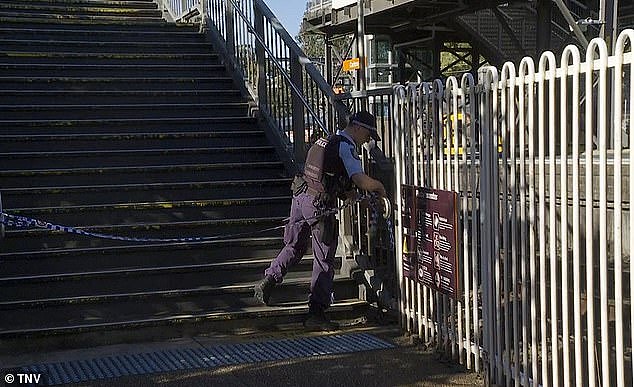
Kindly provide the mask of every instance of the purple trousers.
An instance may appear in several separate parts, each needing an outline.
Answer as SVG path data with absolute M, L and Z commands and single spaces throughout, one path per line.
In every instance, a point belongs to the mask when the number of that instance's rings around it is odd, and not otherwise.
M 318 213 L 313 196 L 307 193 L 303 193 L 293 197 L 290 212 L 290 219 L 284 230 L 284 246 L 277 256 L 265 271 L 265 275 L 270 275 L 274 277 L 277 283 L 281 283 L 284 277 L 290 268 L 301 260 L 307 249 L 308 243 L 312 235 L 312 245 L 314 257 L 311 281 L 309 302 L 312 306 L 326 308 L 331 304 L 334 272 L 334 261 L 338 240 L 337 224 L 334 214 L 319 218 L 313 218 Z

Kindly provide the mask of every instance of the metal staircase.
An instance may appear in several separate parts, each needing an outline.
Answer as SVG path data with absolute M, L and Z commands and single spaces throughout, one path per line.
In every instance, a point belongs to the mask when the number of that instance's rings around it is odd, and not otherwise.
M 4 212 L 99 233 L 165 239 L 220 235 L 214 240 L 141 243 L 91 238 L 73 234 L 37 229 L 9 229 L 0 244 L 0 340 L 15 350 L 52 343 L 63 346 L 118 342 L 152 337 L 247 329 L 278 322 L 299 322 L 305 313 L 312 259 L 308 256 L 273 295 L 274 308 L 257 305 L 252 298 L 252 286 L 281 246 L 281 230 L 257 231 L 281 225 L 290 205 L 290 180 L 276 148 L 266 137 L 267 126 L 249 115 L 250 100 L 227 73 L 222 58 L 195 26 L 166 22 L 152 0 L 10 0 L 0 3 L 0 185 Z M 367 304 L 359 299 L 358 286 L 352 279 L 336 274 L 334 318 L 358 317 Z
M 537 53 L 537 13 L 535 2 L 511 2 L 499 6 L 478 10 L 479 11 L 458 16 L 454 21 L 456 28 L 463 31 L 470 36 L 476 45 L 480 46 L 493 63 L 501 64 L 506 61 L 512 61 L 517 62 L 527 55 L 535 57 Z M 556 53 L 561 53 L 568 44 L 579 44 L 560 10 L 553 3 L 552 10 L 551 39 L 551 50 Z M 598 9 L 589 6 L 582 2 L 574 0 L 567 0 L 566 5 L 574 20 L 598 20 Z M 634 14 L 634 10 L 630 4 L 622 4 L 619 8 L 619 29 L 623 29 L 631 25 Z M 598 36 L 600 24 L 583 24 L 583 33 L 588 40 Z

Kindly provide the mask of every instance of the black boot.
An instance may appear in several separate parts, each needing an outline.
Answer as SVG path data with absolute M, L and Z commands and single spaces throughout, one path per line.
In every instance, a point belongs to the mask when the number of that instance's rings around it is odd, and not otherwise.
M 325 313 L 324 307 L 320 305 L 309 305 L 309 312 L 305 321 L 304 322 L 304 327 L 309 330 L 314 331 L 331 331 L 336 330 L 340 327 L 335 323 L 329 320 Z
M 255 285 L 254 290 L 254 298 L 258 300 L 260 303 L 264 304 L 269 305 L 269 299 L 273 289 L 276 284 L 275 278 L 270 275 L 266 275 L 260 282 Z

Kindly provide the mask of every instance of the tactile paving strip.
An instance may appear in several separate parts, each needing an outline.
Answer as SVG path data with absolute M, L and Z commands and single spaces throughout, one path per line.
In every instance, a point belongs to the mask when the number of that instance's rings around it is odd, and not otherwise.
M 116 355 L 87 360 L 68 361 L 57 363 L 39 364 L 21 367 L 22 373 L 41 374 L 44 385 L 54 385 L 83 382 L 134 375 L 142 375 L 195 369 L 212 368 L 230 365 L 264 362 L 325 355 L 348 353 L 393 348 L 394 345 L 369 334 L 361 333 L 275 340 L 237 344 L 220 345 L 207 348 L 198 347 L 163 350 L 148 353 Z

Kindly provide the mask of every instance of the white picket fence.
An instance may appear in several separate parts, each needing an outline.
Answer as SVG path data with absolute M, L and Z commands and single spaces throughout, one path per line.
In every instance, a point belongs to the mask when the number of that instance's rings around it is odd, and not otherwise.
M 631 113 L 634 106 L 633 59 L 634 30 L 625 30 L 619 37 L 612 57 L 603 40 L 593 39 L 584 58 L 574 45 L 565 49 L 558 67 L 555 55 L 546 51 L 536 65 L 530 57 L 522 60 L 518 67 L 508 62 L 500 71 L 492 67 L 481 68 L 477 81 L 469 73 L 459 79 L 395 87 L 393 101 L 398 197 L 402 183 L 458 192 L 459 197 L 459 271 L 462 294 L 453 300 L 403 276 L 401 259 L 398 264 L 401 289 L 400 306 L 403 328 L 451 356 L 469 369 L 484 372 L 490 384 L 524 386 L 632 386 L 634 369 L 632 363 L 634 266 L 629 253 L 634 250 L 634 217 L 629 217 L 630 197 L 634 189 L 629 166 Z M 397 258 L 403 255 L 403 235 L 397 230 Z M 403 207 L 400 199 L 396 218 L 400 221 Z

